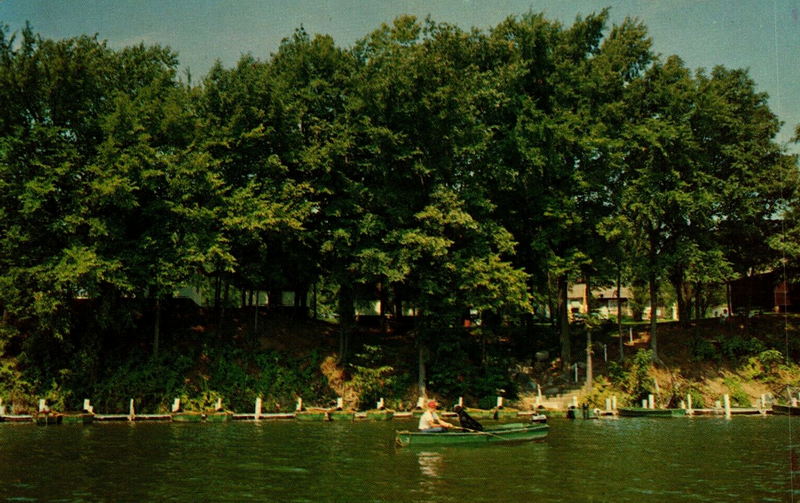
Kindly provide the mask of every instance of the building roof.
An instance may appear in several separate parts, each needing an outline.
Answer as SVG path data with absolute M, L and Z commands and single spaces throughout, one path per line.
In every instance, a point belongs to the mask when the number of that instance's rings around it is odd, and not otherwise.
M 633 297 L 630 287 L 622 286 L 622 295 L 618 297 L 616 287 L 608 287 L 592 289 L 592 296 L 596 299 L 600 298 L 611 299 L 615 299 L 619 297 L 626 299 Z M 582 299 L 585 292 L 585 284 L 581 283 L 572 284 L 568 293 L 568 298 L 573 299 Z

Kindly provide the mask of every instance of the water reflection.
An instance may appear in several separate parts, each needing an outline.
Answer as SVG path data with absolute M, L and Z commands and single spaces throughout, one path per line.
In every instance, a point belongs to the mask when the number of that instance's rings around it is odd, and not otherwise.
M 294 501 L 332 502 L 367 501 L 376 503 L 542 501 L 583 501 L 613 501 L 623 503 L 643 501 L 785 501 L 796 496 L 789 488 L 796 487 L 800 450 L 800 422 L 792 417 L 762 419 L 736 418 L 730 421 L 684 420 L 553 421 L 551 433 L 545 442 L 511 446 L 410 449 L 393 447 L 396 423 L 303 424 L 288 422 L 209 424 L 100 424 L 72 427 L 0 426 L 0 500 L 42 499 L 43 493 L 52 501 L 112 501 L 119 503 L 150 501 L 192 502 L 197 501 L 233 502 Z
M 442 476 L 443 472 L 444 460 L 442 453 L 434 451 L 422 451 L 417 453 L 417 457 L 421 476 L 419 482 L 419 491 L 424 495 L 432 498 L 436 494 L 440 492 L 445 482 Z
M 441 453 L 435 452 L 423 452 L 425 451 L 417 453 L 421 473 L 425 476 L 435 478 L 440 476 L 443 460 Z

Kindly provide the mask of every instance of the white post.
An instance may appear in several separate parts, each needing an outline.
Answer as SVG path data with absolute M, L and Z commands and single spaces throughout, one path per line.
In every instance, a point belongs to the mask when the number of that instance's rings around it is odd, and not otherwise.
M 296 407 L 296 411 L 302 411 L 303 407 L 303 401 L 301 397 L 298 397 Z
M 172 405 L 171 409 L 172 413 L 176 413 L 180 411 L 180 398 L 175 398 Z
M 499 396 L 497 398 L 496 404 L 496 408 L 500 409 L 503 408 L 503 397 Z
M 575 364 L 573 364 L 574 374 L 574 382 L 577 383 L 578 381 L 578 368 L 577 363 Z
M 648 408 L 653 409 L 655 408 L 654 400 L 654 396 L 653 394 L 649 394 L 648 397 Z
M 542 404 L 542 399 L 543 399 L 541 386 L 537 383 L 537 402 L 536 404 L 537 406 Z
M 343 408 L 343 399 L 342 397 L 338 397 L 337 400 L 337 410 L 342 410 Z
M 617 408 L 617 399 L 616 395 L 612 395 L 612 410 L 616 410 Z
M 647 399 L 643 399 L 642 402 L 642 408 L 648 409 L 648 401 Z
M 5 405 L 3 405 L 3 401 L 1 397 L 0 400 L 0 416 L 2 416 L 6 415 L 5 409 Z
M 258 397 L 255 402 L 255 406 L 254 413 L 255 420 L 259 420 L 261 415 L 262 409 L 262 398 Z
M 220 411 L 223 409 L 222 404 L 222 399 L 218 397 L 216 403 L 215 407 L 215 411 Z
M 731 417 L 731 411 L 730 398 L 728 394 L 725 394 L 723 398 L 724 399 L 725 415 L 726 419 Z
M 376 409 L 379 410 L 383 410 L 385 407 L 384 400 L 382 396 L 377 403 L 376 405 Z
M 611 407 L 611 400 L 610 398 L 606 398 L 605 403 L 605 410 L 608 411 L 612 410 Z
M 83 406 L 83 410 L 90 414 L 93 414 L 93 407 L 90 402 L 90 399 L 84 399 Z
M 632 327 L 629 327 L 629 340 L 630 344 L 633 344 L 633 338 Z
M 459 406 L 463 408 L 464 406 L 464 404 L 463 397 L 459 397 L 458 404 Z
M 423 409 L 424 407 L 424 403 L 425 397 L 423 396 L 419 396 L 418 399 L 416 406 L 416 408 Z
M 691 394 L 687 394 L 687 411 L 691 414 L 693 409 L 692 398 Z
M 129 420 L 134 420 L 135 416 L 134 399 L 130 399 L 129 410 Z
M 38 412 L 40 413 L 47 412 L 46 400 L 44 399 L 40 399 L 39 401 L 38 408 Z
M 682 409 L 686 409 L 686 405 L 684 400 L 680 400 L 679 403 L 679 408 Z
M 766 409 L 766 399 L 765 394 L 761 394 L 760 401 L 760 408 L 762 411 Z

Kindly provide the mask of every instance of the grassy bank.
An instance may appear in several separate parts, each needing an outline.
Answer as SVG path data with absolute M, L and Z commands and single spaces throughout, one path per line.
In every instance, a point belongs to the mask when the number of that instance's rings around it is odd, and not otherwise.
M 256 398 L 261 397 L 266 411 L 291 411 L 300 396 L 306 405 L 329 406 L 342 396 L 349 407 L 366 410 L 382 397 L 389 408 L 408 409 L 416 402 L 419 347 L 414 329 L 387 332 L 375 327 L 360 326 L 351 336 L 351 350 L 345 359 L 339 358 L 339 326 L 275 313 L 262 313 L 255 324 L 252 310 L 230 311 L 226 323 L 214 324 L 212 314 L 198 310 L 165 318 L 160 353 L 154 357 L 150 343 L 150 320 L 146 315 L 114 337 L 92 331 L 89 323 L 71 337 L 45 340 L 19 334 L 5 339 L 0 367 L 0 396 L 6 404 L 13 403 L 15 412 L 30 412 L 43 397 L 55 410 L 78 410 L 84 398 L 90 398 L 97 411 L 112 413 L 125 412 L 132 397 L 141 412 L 167 412 L 174 398 L 180 398 L 186 410 L 210 410 L 220 398 L 227 410 L 250 411 Z M 729 394 L 734 406 L 749 407 L 765 392 L 783 400 L 800 382 L 796 341 L 800 335 L 800 317 L 766 315 L 748 320 L 706 320 L 688 327 L 671 324 L 659 325 L 659 363 L 654 366 L 646 326 L 632 326 L 623 341 L 624 361 L 619 358 L 619 338 L 613 325 L 593 331 L 593 390 L 583 398 L 594 407 L 603 407 L 606 398 L 616 394 L 619 404 L 636 404 L 653 393 L 659 406 L 675 406 L 690 394 L 695 407 L 710 406 L 724 394 Z M 548 326 L 524 331 L 457 330 L 439 334 L 425 345 L 428 390 L 448 401 L 464 396 L 470 406 L 491 408 L 498 394 L 506 395 L 509 406 L 530 407 L 538 383 L 545 389 L 558 389 L 571 381 L 552 358 L 558 345 Z M 585 348 L 585 330 L 576 326 L 573 348 Z M 586 375 L 585 354 L 575 349 L 581 377 Z

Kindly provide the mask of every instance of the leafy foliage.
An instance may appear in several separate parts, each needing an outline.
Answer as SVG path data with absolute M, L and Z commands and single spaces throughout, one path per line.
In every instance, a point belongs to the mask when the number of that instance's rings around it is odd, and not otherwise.
M 605 285 L 613 278 L 648 287 L 649 305 L 657 306 L 669 282 L 684 322 L 692 309 L 699 317 L 710 286 L 798 259 L 798 161 L 774 141 L 780 123 L 746 70 L 718 67 L 691 71 L 678 56 L 655 56 L 646 26 L 632 19 L 610 27 L 608 9 L 563 25 L 530 11 L 482 32 L 404 15 L 374 30 L 346 50 L 329 37 L 296 30 L 265 61 L 247 54 L 230 70 L 216 64 L 197 87 L 177 79 L 178 56 L 167 47 L 138 45 L 117 50 L 91 36 L 48 41 L 27 27 L 17 35 L 0 26 L 0 349 L 15 339 L 14 349 L 31 368 L 8 394 L 48 393 L 66 400 L 100 382 L 102 347 L 123 337 L 144 309 L 153 313 L 148 359 L 138 349 L 98 391 L 116 409 L 133 392 L 150 406 L 163 408 L 167 395 L 186 396 L 199 409 L 221 394 L 247 403 L 259 394 L 285 407 L 293 389 L 324 394 L 310 367 L 277 354 L 227 355 L 213 374 L 218 381 L 181 382 L 191 366 L 174 352 L 186 335 L 162 334 L 161 309 L 178 290 L 190 285 L 207 285 L 221 327 L 225 309 L 247 303 L 255 291 L 294 292 L 296 308 L 307 308 L 309 292 L 320 284 L 340 324 L 340 356 L 345 359 L 357 305 L 380 299 L 381 318 L 400 320 L 413 311 L 420 345 L 434 348 L 430 383 L 451 394 L 473 393 L 478 399 L 508 388 L 506 355 L 474 354 L 442 335 L 477 312 L 484 324 L 480 336 L 491 340 L 503 326 L 524 326 L 532 310 L 549 311 L 559 328 L 562 363 L 572 362 L 567 305 L 568 285 L 579 279 Z M 364 399 L 374 399 L 381 386 L 401 386 L 393 365 L 370 367 L 355 363 L 354 374 Z M 632 366 L 613 370 L 632 397 L 649 389 L 638 355 Z M 726 359 L 749 358 L 766 349 L 749 340 L 721 341 L 719 354 Z M 93 335 L 76 334 L 76 298 L 97 304 Z M 177 363 L 170 368 L 158 352 L 165 339 L 175 346 L 164 349 Z M 658 361 L 656 316 L 650 328 L 653 357 Z M 711 348 L 697 345 L 693 350 L 700 360 L 711 356 Z

